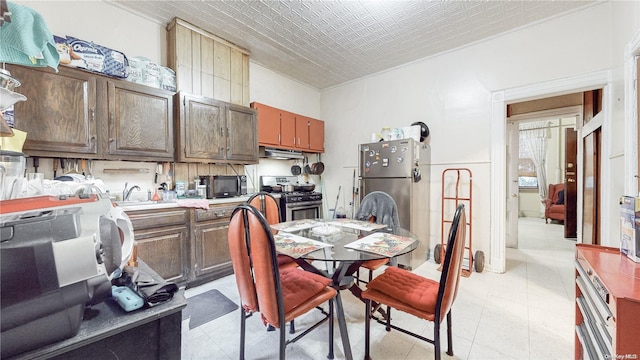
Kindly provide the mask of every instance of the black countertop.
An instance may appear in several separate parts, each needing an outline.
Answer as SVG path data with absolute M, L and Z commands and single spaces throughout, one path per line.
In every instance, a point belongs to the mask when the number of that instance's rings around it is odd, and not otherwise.
M 86 309 L 78 333 L 73 337 L 20 354 L 10 359 L 46 359 L 60 356 L 60 358 L 79 358 L 82 348 L 94 346 L 99 343 L 101 348 L 111 349 L 125 344 L 129 347 L 135 346 L 137 341 L 149 341 L 150 331 L 171 331 L 171 336 L 178 337 L 178 347 L 181 334 L 180 327 L 181 311 L 186 305 L 186 300 L 181 293 L 177 292 L 170 301 L 150 308 L 143 308 L 129 312 L 124 311 L 114 300 L 110 299 Z M 177 313 L 176 320 L 172 322 L 174 328 L 177 320 L 177 329 L 161 328 L 166 327 L 166 323 L 158 326 L 145 326 L 152 323 Z M 163 281 L 156 273 L 139 259 L 139 269 L 158 280 Z M 136 348 L 130 349 L 131 359 L 144 359 L 146 354 L 140 354 Z M 139 340 L 133 339 L 136 329 L 140 329 Z M 94 359 L 103 358 L 106 354 L 96 353 Z M 162 336 L 153 336 L 159 344 Z M 128 338 L 126 340 L 119 336 L 126 333 Z M 118 358 L 115 353 L 108 358 Z M 178 359 L 180 349 L 177 349 Z M 161 357 L 152 356 L 152 358 L 163 358 Z M 77 350 L 75 356 L 72 351 Z M 164 358 L 173 358 L 172 355 Z

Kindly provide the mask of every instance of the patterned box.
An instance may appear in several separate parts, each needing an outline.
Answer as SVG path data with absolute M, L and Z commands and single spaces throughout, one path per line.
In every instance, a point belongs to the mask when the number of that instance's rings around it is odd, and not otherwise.
M 640 262 L 640 198 L 624 196 L 620 199 L 621 211 L 621 236 L 620 251 L 633 261 Z

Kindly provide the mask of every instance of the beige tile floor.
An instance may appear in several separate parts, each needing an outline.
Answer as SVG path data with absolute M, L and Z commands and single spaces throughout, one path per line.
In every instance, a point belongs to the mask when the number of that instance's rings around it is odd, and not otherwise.
M 574 255 L 575 241 L 562 238 L 562 225 L 544 223 L 543 219 L 521 218 L 519 229 L 519 249 L 507 249 L 507 272 L 503 274 L 489 272 L 475 273 L 461 281 L 458 298 L 452 309 L 454 356 L 450 357 L 443 352 L 443 359 L 517 359 L 528 360 L 573 359 L 574 285 Z M 186 319 L 182 327 L 182 359 L 238 359 L 240 313 L 235 311 L 190 331 Z M 433 349 L 431 345 L 396 331 L 386 332 L 381 324 L 372 323 L 372 358 L 377 359 L 433 359 Z M 273 359 L 278 357 L 278 332 L 266 332 L 258 315 L 247 319 L 246 359 Z M 364 351 L 364 305 L 347 291 L 342 293 L 352 350 L 354 359 L 362 359 Z M 326 359 L 328 331 L 325 325 L 287 347 L 287 359 Z M 211 289 L 217 289 L 238 304 L 238 295 L 233 275 L 185 291 L 185 296 L 190 297 Z M 433 324 L 399 312 L 394 312 L 395 321 L 428 337 L 433 335 Z M 439 279 L 438 265 L 430 260 L 414 271 L 424 276 Z M 335 330 L 335 359 L 343 359 L 344 355 L 336 321 Z M 315 311 L 295 321 L 298 331 L 318 317 Z M 442 325 L 442 338 L 446 339 L 446 326 Z M 442 346 L 446 349 L 445 339 Z

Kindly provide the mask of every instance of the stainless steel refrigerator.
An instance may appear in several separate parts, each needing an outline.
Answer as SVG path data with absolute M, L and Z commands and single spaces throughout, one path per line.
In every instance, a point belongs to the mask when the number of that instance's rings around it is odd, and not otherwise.
M 382 191 L 388 193 L 395 201 L 398 207 L 399 218 L 401 227 L 408 229 L 420 238 L 420 244 L 416 250 L 397 259 L 398 265 L 410 269 L 414 269 L 428 259 L 430 254 L 429 228 L 430 216 L 429 211 L 430 195 L 430 146 L 412 139 L 404 139 L 363 144 L 359 145 L 360 200 L 369 193 L 375 191 Z

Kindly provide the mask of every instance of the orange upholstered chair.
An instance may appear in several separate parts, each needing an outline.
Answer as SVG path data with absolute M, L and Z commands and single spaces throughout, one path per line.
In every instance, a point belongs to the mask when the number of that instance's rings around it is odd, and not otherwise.
M 545 221 L 547 224 L 549 219 L 561 221 L 565 221 L 565 194 L 564 190 L 565 188 L 564 184 L 550 184 L 547 196 L 549 197 L 545 201 Z
M 276 224 L 281 222 L 281 215 L 277 200 L 270 194 L 266 192 L 260 192 L 251 196 L 247 201 L 247 203 L 258 209 L 264 216 L 270 225 Z M 281 268 L 288 267 L 298 267 L 294 259 L 286 255 L 278 254 L 278 263 Z
M 280 329 L 279 359 L 285 359 L 285 349 L 286 345 L 297 340 L 328 319 L 329 323 L 329 358 L 333 358 L 333 300 L 337 294 L 336 290 L 330 287 L 331 279 L 296 268 L 280 269 L 276 258 L 276 250 L 273 235 L 265 218 L 254 206 L 244 204 L 236 207 L 233 211 L 229 227 L 228 238 L 231 257 L 241 303 L 241 324 L 240 359 L 244 359 L 245 327 L 246 318 L 256 312 L 260 312 L 264 324 Z M 325 316 L 318 322 L 296 337 L 287 341 L 285 331 L 286 323 L 315 308 L 320 309 Z M 329 303 L 328 313 L 320 306 L 328 301 Z
M 453 356 L 451 325 L 451 308 L 457 294 L 463 259 L 465 244 L 466 221 L 464 205 L 460 204 L 456 210 L 451 226 L 441 274 L 439 282 L 418 275 L 406 270 L 395 267 L 388 267 L 383 274 L 379 275 L 367 285 L 367 290 L 361 294 L 366 303 L 365 330 L 365 359 L 370 359 L 370 326 L 372 315 L 372 301 L 387 306 L 386 320 L 374 318 L 379 322 L 386 325 L 386 330 L 390 332 L 392 328 L 433 344 L 435 348 L 435 359 L 439 360 L 441 356 L 440 335 L 440 325 L 445 316 L 447 320 L 448 355 Z M 434 323 L 434 338 L 430 339 L 391 324 L 391 307 Z

